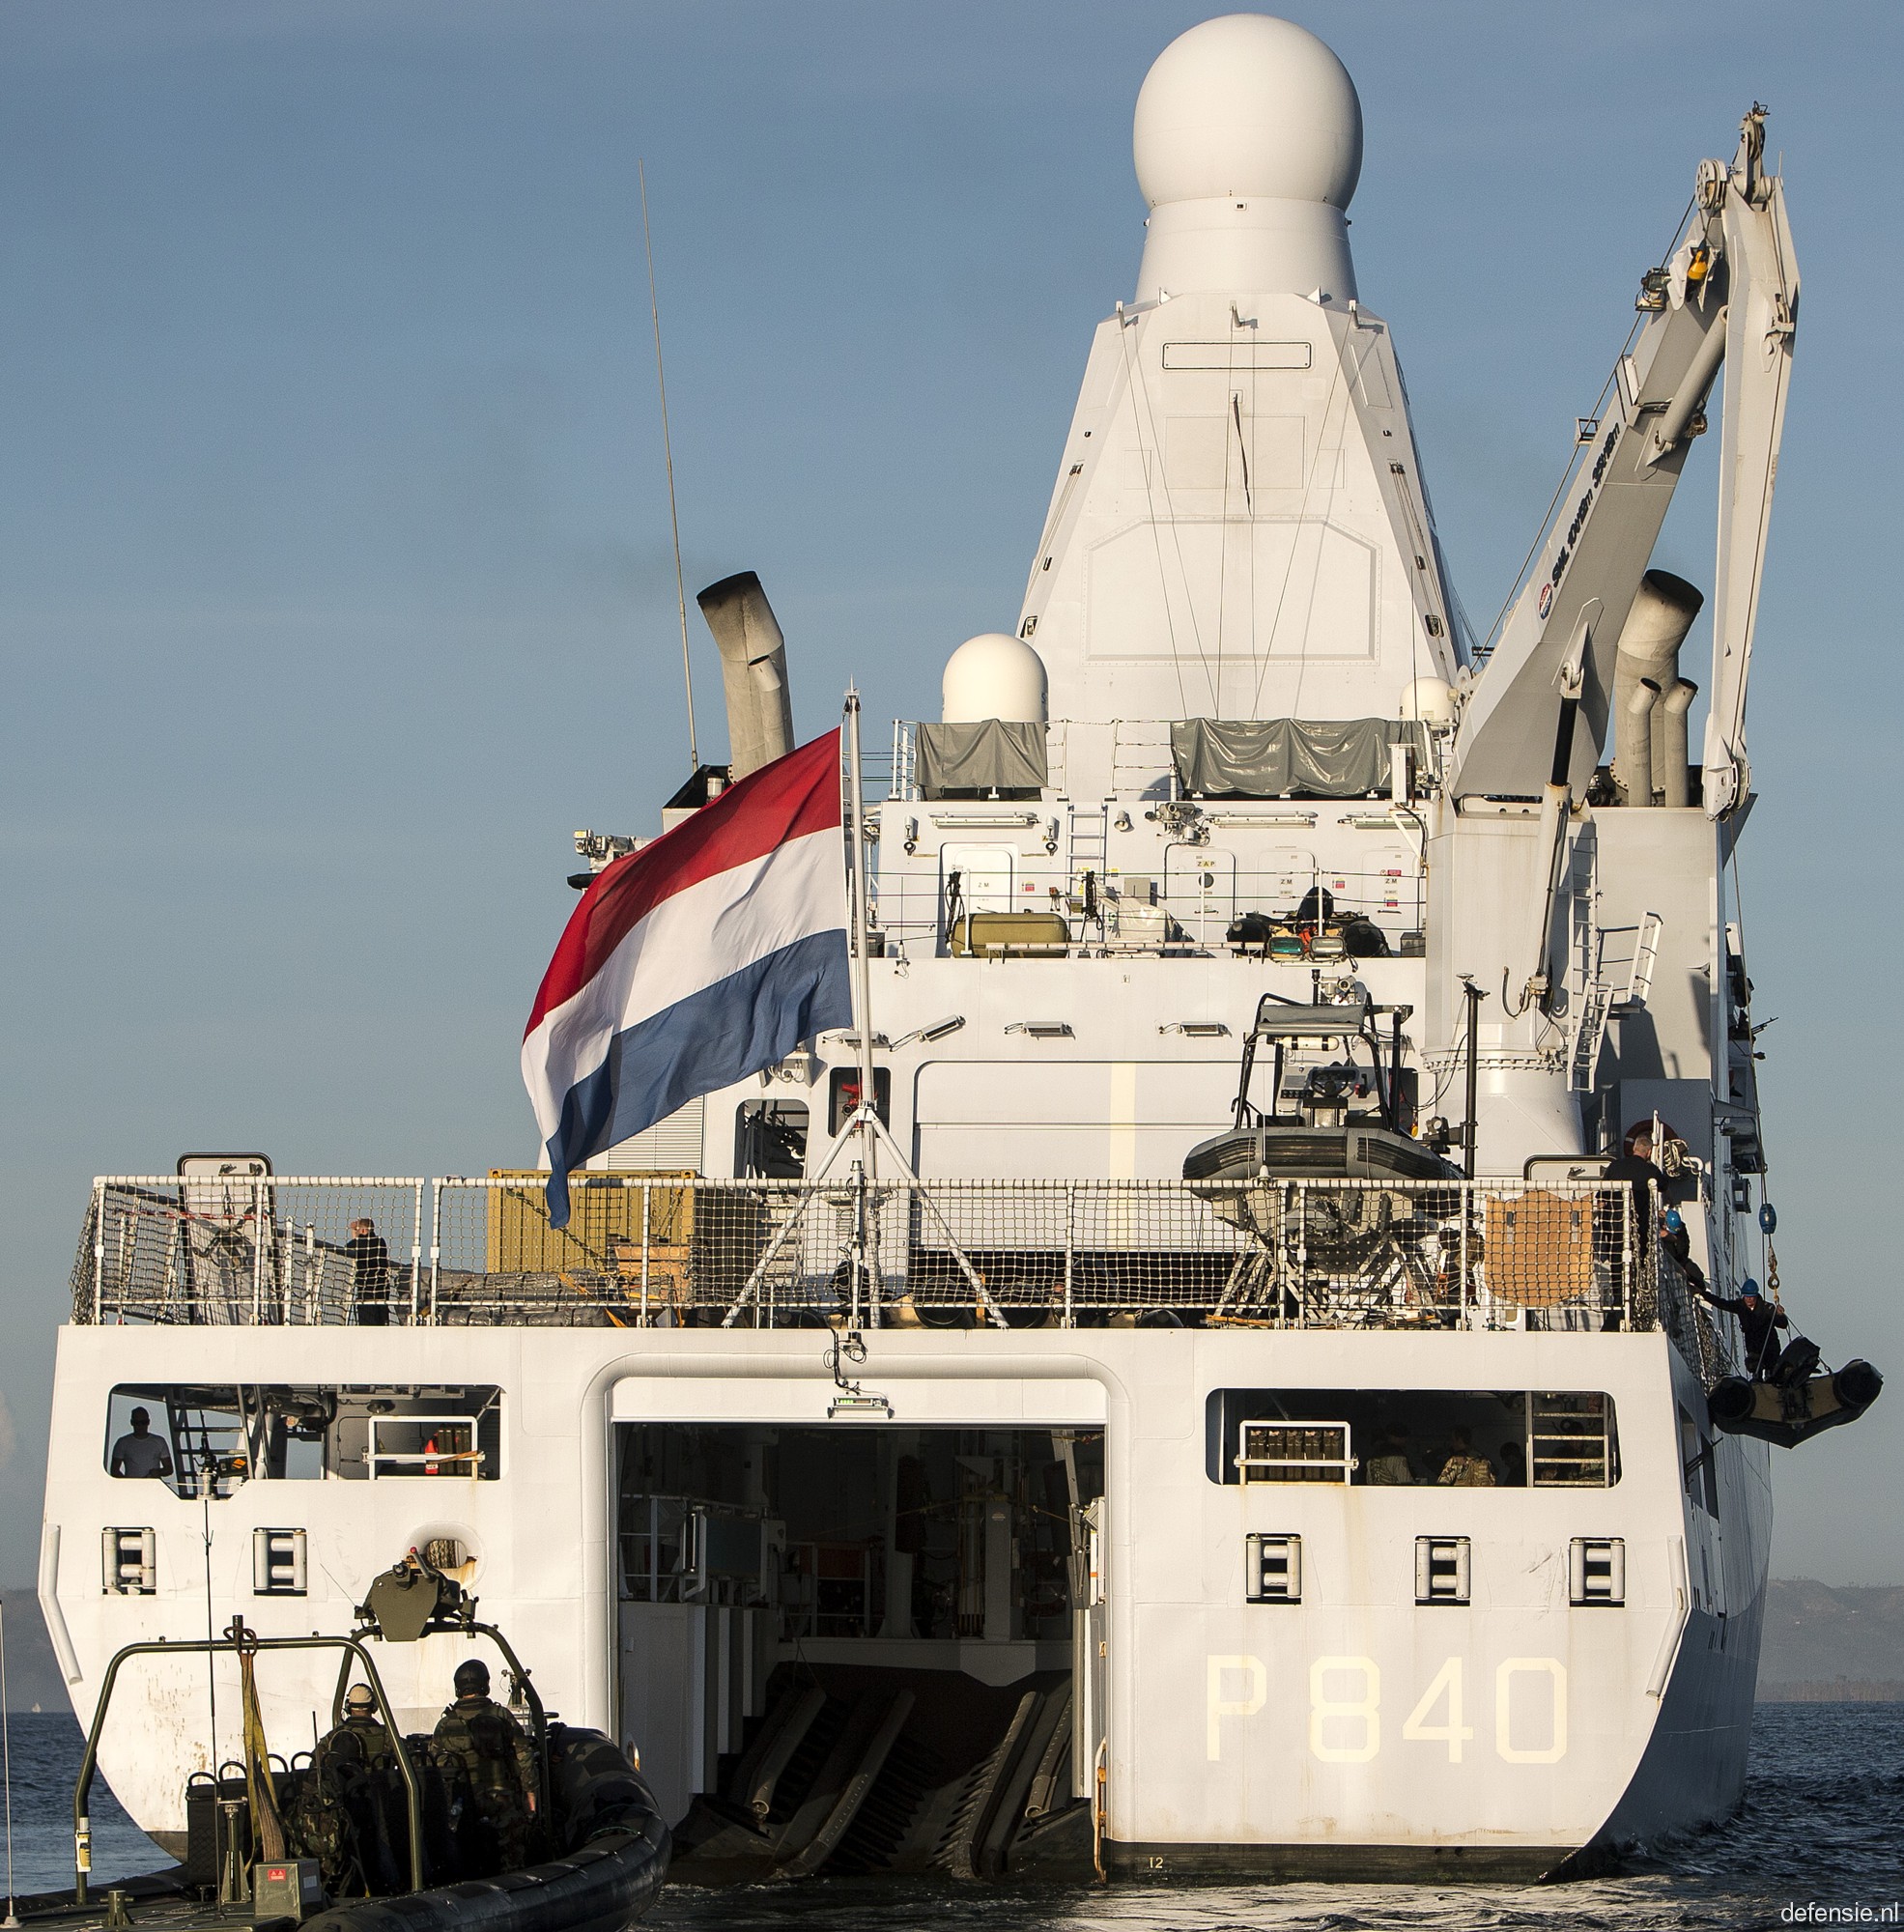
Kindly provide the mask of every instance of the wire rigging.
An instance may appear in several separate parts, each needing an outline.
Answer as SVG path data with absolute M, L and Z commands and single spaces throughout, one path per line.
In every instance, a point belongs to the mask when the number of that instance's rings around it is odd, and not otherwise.
M 675 487 L 665 380 L 657 290 L 643 160 L 638 158 L 638 164 L 657 375 L 679 614 L 692 772 L 699 770 L 691 659 Z

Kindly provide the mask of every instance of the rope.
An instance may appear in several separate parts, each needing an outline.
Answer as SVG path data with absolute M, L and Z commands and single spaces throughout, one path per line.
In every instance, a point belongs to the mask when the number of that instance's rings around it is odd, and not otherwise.
M 269 1756 L 269 1749 L 258 1702 L 255 1680 L 255 1654 L 247 1648 L 240 1651 L 241 1687 L 245 1777 L 249 1804 L 261 1856 L 268 1861 L 279 1861 L 287 1858 L 287 1841 Z

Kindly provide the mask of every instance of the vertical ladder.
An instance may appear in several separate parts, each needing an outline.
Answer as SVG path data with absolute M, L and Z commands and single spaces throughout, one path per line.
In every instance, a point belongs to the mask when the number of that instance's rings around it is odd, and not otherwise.
M 1605 1034 L 1609 1002 L 1607 988 L 1595 983 L 1588 988 L 1583 999 L 1580 1021 L 1576 1037 L 1570 1073 L 1571 1091 L 1583 1094 L 1591 1092 L 1601 1046 Z
M 1607 1015 L 1608 995 L 1602 980 L 1599 957 L 1603 942 L 1595 919 L 1594 852 L 1582 841 L 1576 843 L 1573 859 L 1573 888 L 1570 911 L 1570 957 L 1569 989 L 1577 1004 L 1578 1016 L 1570 1069 L 1570 1087 L 1575 1093 L 1591 1093 Z
M 1082 898 L 1084 892 L 1084 875 L 1089 872 L 1094 875 L 1094 891 L 1100 938 L 1104 930 L 1104 878 L 1108 848 L 1108 805 L 1083 806 L 1074 804 L 1069 807 L 1069 881 L 1071 893 Z

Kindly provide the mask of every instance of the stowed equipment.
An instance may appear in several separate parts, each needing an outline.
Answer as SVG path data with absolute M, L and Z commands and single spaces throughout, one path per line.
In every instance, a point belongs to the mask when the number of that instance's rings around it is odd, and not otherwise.
M 1763 1380 L 1733 1376 L 1719 1380 L 1708 1394 L 1708 1406 L 1714 1426 L 1727 1433 L 1750 1435 L 1777 1446 L 1793 1447 L 1827 1430 L 1857 1420 L 1877 1400 L 1885 1382 L 1880 1371 L 1863 1359 L 1853 1359 L 1835 1372 L 1820 1369 L 1821 1352 L 1814 1341 L 1799 1336 L 1787 1345 L 1776 1367 Z
M 415 1548 L 401 1561 L 374 1578 L 358 1610 L 358 1634 L 399 1643 L 442 1634 L 488 1638 L 501 1653 L 510 1688 L 509 1703 L 526 1711 L 527 1738 L 509 1710 L 490 1702 L 488 1666 L 472 1659 L 459 1666 L 455 1679 L 456 1700 L 424 1748 L 427 1834 L 434 1865 L 475 1878 L 521 1863 L 532 1854 L 550 1806 L 549 1719 L 527 1671 L 499 1629 L 476 1617 L 476 1600 Z M 332 1711 L 341 1713 L 349 1663 L 340 1676 Z

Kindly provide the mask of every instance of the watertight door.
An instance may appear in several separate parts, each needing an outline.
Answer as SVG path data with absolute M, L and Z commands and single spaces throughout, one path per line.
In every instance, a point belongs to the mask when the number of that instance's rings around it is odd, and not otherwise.
M 1102 1497 L 1073 1511 L 1072 1611 L 1073 1739 L 1072 1762 L 1075 1797 L 1094 1797 L 1098 1751 L 1104 1737 L 1108 1680 L 1107 1631 L 1102 1566 Z

